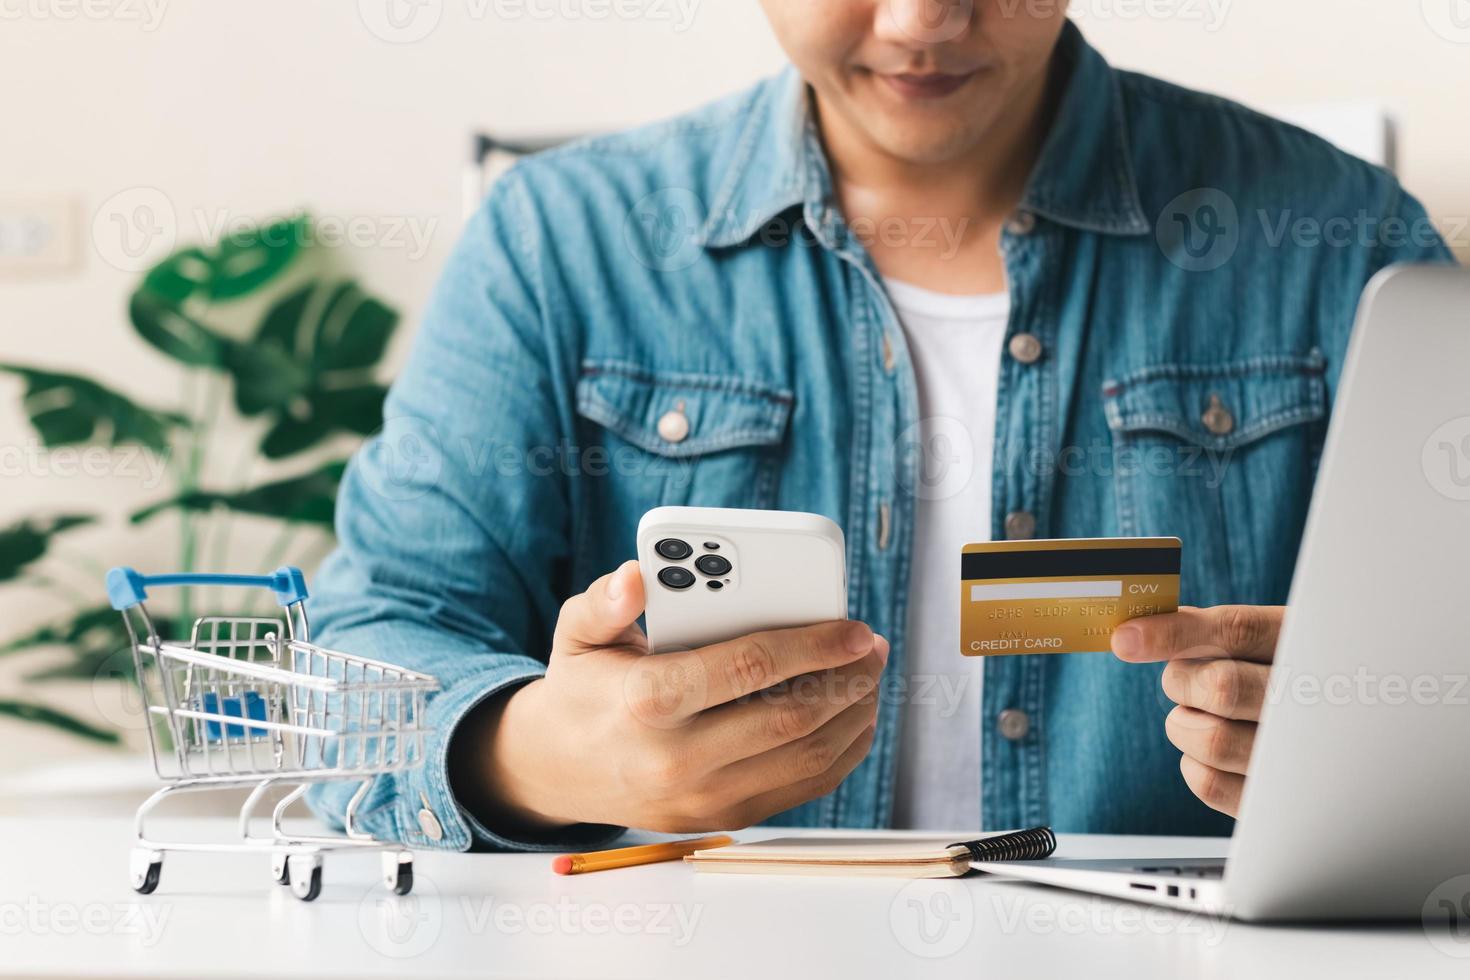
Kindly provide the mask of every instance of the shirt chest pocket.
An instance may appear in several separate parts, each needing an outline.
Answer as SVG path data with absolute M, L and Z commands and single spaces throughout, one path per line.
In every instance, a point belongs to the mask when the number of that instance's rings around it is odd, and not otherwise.
M 1316 350 L 1301 356 L 1270 356 L 1214 365 L 1155 365 L 1104 384 L 1106 419 L 1113 438 L 1113 466 L 1120 528 L 1125 535 L 1178 535 L 1185 543 L 1184 588 L 1189 604 L 1284 603 L 1304 525 L 1326 428 L 1327 406 L 1324 357 Z
M 577 387 L 578 409 L 591 512 L 634 525 L 645 510 L 664 505 L 768 508 L 774 504 L 779 482 L 781 453 L 793 405 L 792 392 L 738 377 L 685 372 L 651 372 L 616 362 L 586 362 Z M 585 459 L 597 446 L 603 459 L 595 472 Z

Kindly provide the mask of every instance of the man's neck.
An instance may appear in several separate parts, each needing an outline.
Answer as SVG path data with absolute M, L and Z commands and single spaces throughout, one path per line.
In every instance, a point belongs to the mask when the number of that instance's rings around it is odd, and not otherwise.
M 835 196 L 849 225 L 855 229 L 884 275 L 947 293 L 1001 292 L 1005 287 L 1005 274 L 998 248 L 1001 228 L 1021 201 L 1051 120 L 1049 72 L 1042 74 L 1025 99 L 1000 118 L 973 150 L 940 163 L 914 163 L 887 152 L 832 112 L 824 112 L 820 97 L 813 99 L 833 177 Z M 902 238 L 881 233 L 884 228 L 896 228 L 900 222 L 914 233 Z M 921 241 L 920 228 L 931 228 L 927 238 Z

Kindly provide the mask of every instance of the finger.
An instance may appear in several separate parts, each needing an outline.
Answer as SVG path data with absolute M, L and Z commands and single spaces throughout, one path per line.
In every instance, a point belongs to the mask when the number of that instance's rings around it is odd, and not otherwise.
M 752 799 L 766 793 L 818 778 L 829 772 L 851 745 L 875 722 L 877 706 L 876 693 L 845 708 L 823 726 L 806 736 L 755 756 L 743 759 L 725 767 L 714 778 L 726 803 L 733 804 Z
M 755 825 L 771 816 L 830 793 L 861 763 L 871 749 L 875 735 L 875 725 L 870 725 L 861 731 L 857 737 L 825 773 L 794 784 L 760 794 L 735 809 L 730 818 L 724 822 L 730 824 L 730 829 Z
M 702 712 L 688 728 L 689 737 L 705 754 L 723 765 L 758 756 L 811 735 L 849 707 L 874 696 L 888 655 L 888 642 L 879 636 L 873 654 L 840 669 L 799 676 L 770 689 Z
M 644 610 L 644 593 L 637 560 L 629 560 L 614 571 L 596 580 L 582 593 L 571 597 L 562 606 L 555 629 L 554 648 L 574 653 L 607 646 L 640 643 L 642 635 L 635 622 Z
M 1228 719 L 1254 722 L 1260 720 L 1270 674 L 1270 667 L 1263 664 L 1224 659 L 1210 660 L 1177 660 L 1169 662 L 1162 673 L 1161 684 L 1166 697 L 1177 704 L 1198 709 L 1211 715 Z
M 1272 662 L 1285 608 L 1236 605 L 1202 609 L 1185 607 L 1176 613 L 1134 619 L 1115 629 L 1112 639 L 1113 653 L 1127 662 L 1154 662 L 1179 658 L 1232 658 L 1264 663 Z
M 683 677 L 695 679 L 703 695 L 702 702 L 694 706 L 696 711 L 727 703 L 805 673 L 842 667 L 872 653 L 876 643 L 874 634 L 866 624 L 853 621 L 834 621 L 807 627 L 759 633 L 692 651 L 660 655 L 657 667 Z
M 1238 815 L 1244 784 L 1243 776 L 1211 768 L 1185 755 L 1180 762 L 1181 773 L 1188 787 L 1199 799 L 1211 808 L 1233 817 Z
M 1188 707 L 1176 707 L 1166 719 L 1165 728 L 1169 741 L 1184 754 L 1209 767 L 1230 773 L 1245 775 L 1248 769 L 1258 726 L 1249 722 L 1226 720 Z

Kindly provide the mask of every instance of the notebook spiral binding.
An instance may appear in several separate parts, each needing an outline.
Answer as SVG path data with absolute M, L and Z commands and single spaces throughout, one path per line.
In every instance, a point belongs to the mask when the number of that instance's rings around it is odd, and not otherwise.
M 1050 827 L 1040 827 L 977 840 L 953 843 L 948 847 L 965 847 L 973 861 L 984 862 L 1035 860 L 1050 856 L 1056 850 L 1057 840 Z

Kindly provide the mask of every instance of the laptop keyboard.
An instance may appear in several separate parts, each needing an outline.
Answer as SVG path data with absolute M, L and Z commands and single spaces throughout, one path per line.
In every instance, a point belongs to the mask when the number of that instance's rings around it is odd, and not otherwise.
M 1134 870 L 1139 873 L 1147 874 L 1168 875 L 1191 878 L 1210 879 L 1222 879 L 1226 865 L 1222 863 L 1185 866 L 1159 865 L 1138 867 Z

